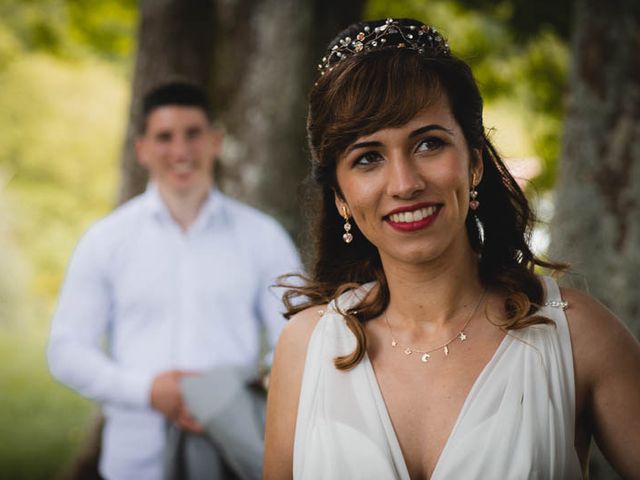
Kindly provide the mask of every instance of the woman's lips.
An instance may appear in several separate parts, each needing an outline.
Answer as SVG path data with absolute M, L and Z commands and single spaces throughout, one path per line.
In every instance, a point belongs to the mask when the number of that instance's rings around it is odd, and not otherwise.
M 412 207 L 411 209 L 403 209 L 387 215 L 383 218 L 391 227 L 399 231 L 408 232 L 420 230 L 429 226 L 437 217 L 441 209 L 441 205 L 430 204 L 430 205 Z

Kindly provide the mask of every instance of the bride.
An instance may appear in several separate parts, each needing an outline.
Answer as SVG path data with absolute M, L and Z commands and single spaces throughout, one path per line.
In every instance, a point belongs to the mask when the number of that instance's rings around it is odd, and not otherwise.
M 559 288 L 553 278 L 536 275 L 540 268 L 553 272 L 564 267 L 535 257 L 527 244 L 533 220 L 527 201 L 483 131 L 481 97 L 468 65 L 451 54 L 445 39 L 434 29 L 413 19 L 355 23 L 336 37 L 319 66 L 321 75 L 310 95 L 308 133 L 318 202 L 312 206 L 313 263 L 309 279 L 288 291 L 289 321 L 276 350 L 268 402 L 264 475 L 265 479 L 384 479 L 517 478 L 570 479 L 585 476 L 592 435 L 618 472 L 627 479 L 640 475 L 640 456 L 633 454 L 640 442 L 640 346 L 619 321 L 597 301 L 578 291 Z

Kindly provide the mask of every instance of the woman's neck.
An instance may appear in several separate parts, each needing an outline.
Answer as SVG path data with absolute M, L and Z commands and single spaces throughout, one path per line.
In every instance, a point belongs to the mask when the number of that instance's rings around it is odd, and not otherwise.
M 420 324 L 427 329 L 429 325 L 438 329 L 450 322 L 459 320 L 460 313 L 474 308 L 484 289 L 479 280 L 477 255 L 468 247 L 464 252 L 437 259 L 425 265 L 407 264 L 388 260 L 383 263 L 390 293 L 390 301 L 386 314 L 393 318 L 395 324 L 416 325 Z

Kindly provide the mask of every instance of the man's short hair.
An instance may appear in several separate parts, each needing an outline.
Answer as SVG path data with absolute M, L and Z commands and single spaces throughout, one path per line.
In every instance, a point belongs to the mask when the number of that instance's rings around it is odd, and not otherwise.
M 213 114 L 209 100 L 204 90 L 200 87 L 194 84 L 182 81 L 175 81 L 162 84 L 152 89 L 145 94 L 142 100 L 142 106 L 138 132 L 144 134 L 148 117 L 156 109 L 165 106 L 180 106 L 195 107 L 201 109 L 205 114 L 210 123 L 213 119 Z

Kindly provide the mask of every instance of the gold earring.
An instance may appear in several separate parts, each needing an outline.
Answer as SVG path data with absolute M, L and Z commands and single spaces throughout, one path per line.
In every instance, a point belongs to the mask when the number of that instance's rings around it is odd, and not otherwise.
M 475 211 L 479 207 L 480 203 L 477 199 L 478 195 L 478 193 L 476 189 L 476 185 L 475 178 L 476 178 L 475 173 L 472 173 L 471 187 L 469 195 L 470 195 L 469 207 L 473 210 Z
M 342 237 L 344 242 L 348 244 L 352 242 L 354 236 L 350 232 L 352 227 L 349 221 L 349 215 L 346 206 L 343 204 L 341 208 L 342 212 L 342 216 L 345 220 L 344 227 L 343 227 L 345 232 Z

